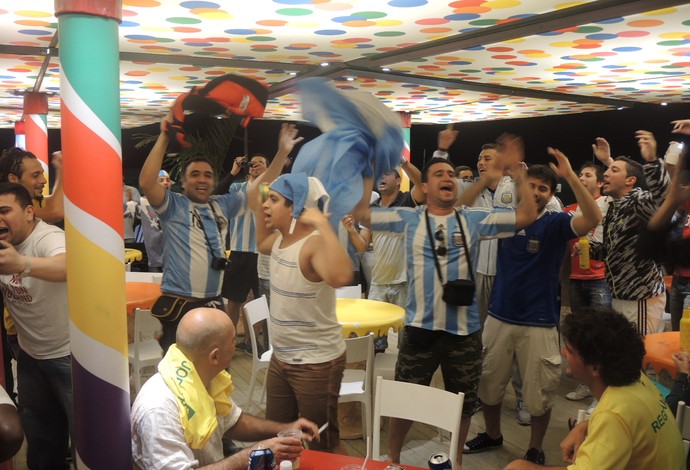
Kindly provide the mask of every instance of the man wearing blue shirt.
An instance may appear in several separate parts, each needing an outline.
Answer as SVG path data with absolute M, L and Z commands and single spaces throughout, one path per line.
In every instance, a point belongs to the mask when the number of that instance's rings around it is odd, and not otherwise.
M 560 313 L 557 299 L 559 292 L 559 273 L 568 240 L 584 235 L 597 226 L 602 215 L 593 197 L 579 180 L 565 155 L 556 149 L 548 148 L 549 153 L 557 160 L 558 165 L 551 163 L 551 169 L 543 165 L 534 165 L 527 170 L 526 182 L 540 212 L 536 221 L 518 232 L 513 237 L 500 241 L 498 254 L 497 273 L 483 335 L 485 351 L 479 393 L 487 430 L 466 443 L 465 453 L 479 452 L 501 446 L 500 416 L 503 397 L 511 373 L 513 360 L 517 360 L 523 384 L 523 399 L 531 414 L 531 437 L 525 460 L 540 464 L 544 463 L 542 444 L 549 422 L 554 393 L 560 379 L 561 360 L 557 327 Z M 565 178 L 575 194 L 583 214 L 573 217 L 564 213 L 546 211 L 546 205 L 557 188 L 558 176 Z
M 455 208 L 458 186 L 452 164 L 444 158 L 432 158 L 422 172 L 422 190 L 426 195 L 426 206 L 415 208 L 392 208 L 371 211 L 371 226 L 374 231 L 387 231 L 404 233 L 407 264 L 407 276 L 409 285 L 406 309 L 406 326 L 403 331 L 399 356 L 396 366 L 396 380 L 429 385 L 433 374 L 440 364 L 446 391 L 466 393 L 461 423 L 460 442 L 464 443 L 475 406 L 482 359 L 482 345 L 478 310 L 475 297 L 466 306 L 447 303 L 443 298 L 444 284 L 456 279 L 472 279 L 477 261 L 479 240 L 483 238 L 511 236 L 515 230 L 530 224 L 536 216 L 536 209 L 531 199 L 525 197 L 517 208 Z M 392 461 L 399 462 L 402 444 L 411 424 L 408 420 L 391 419 L 389 453 Z M 478 183 L 482 187 L 503 173 L 497 159 L 496 170 L 486 174 Z M 505 156 L 518 154 L 516 139 L 507 139 Z M 461 450 L 456 460 L 461 463 Z

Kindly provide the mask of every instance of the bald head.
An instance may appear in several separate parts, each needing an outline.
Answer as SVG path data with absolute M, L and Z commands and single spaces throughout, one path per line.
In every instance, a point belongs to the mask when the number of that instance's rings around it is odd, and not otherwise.
M 189 358 L 193 361 L 204 356 L 215 348 L 222 348 L 229 338 L 234 340 L 235 330 L 232 322 L 224 311 L 211 308 L 196 308 L 185 314 L 178 326 L 176 337 L 177 347 Z

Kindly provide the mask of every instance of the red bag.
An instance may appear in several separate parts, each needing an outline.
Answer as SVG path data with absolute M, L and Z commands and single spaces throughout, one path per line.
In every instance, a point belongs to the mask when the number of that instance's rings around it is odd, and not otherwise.
M 187 121 L 190 115 L 201 115 L 201 120 L 220 117 L 229 119 L 246 128 L 252 118 L 263 117 L 268 97 L 268 88 L 254 79 L 230 74 L 225 74 L 210 81 L 202 88 L 195 87 L 178 97 L 172 107 L 173 123 L 168 126 L 168 130 L 171 140 L 175 141 L 185 148 L 190 146 L 184 136 L 189 133 L 191 127 Z M 193 128 L 199 130 L 199 119 L 191 119 L 195 121 Z

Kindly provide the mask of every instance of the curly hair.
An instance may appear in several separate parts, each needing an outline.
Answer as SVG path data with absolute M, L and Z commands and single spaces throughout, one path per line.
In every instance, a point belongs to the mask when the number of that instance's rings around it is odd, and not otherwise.
M 635 327 L 627 318 L 612 309 L 588 307 L 565 317 L 562 333 L 565 339 L 577 351 L 585 364 L 598 366 L 602 382 L 607 386 L 621 386 L 628 385 L 639 379 L 645 350 L 644 344 Z
M 14 174 L 17 178 L 21 179 L 24 170 L 23 159 L 26 158 L 37 158 L 33 153 L 18 147 L 14 147 L 3 150 L 2 155 L 0 158 L 0 182 L 7 182 L 10 174 Z

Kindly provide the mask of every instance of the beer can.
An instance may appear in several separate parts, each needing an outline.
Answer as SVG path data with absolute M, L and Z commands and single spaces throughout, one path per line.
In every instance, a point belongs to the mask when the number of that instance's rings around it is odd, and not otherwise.
M 428 468 L 431 470 L 441 470 L 452 469 L 452 465 L 450 460 L 447 454 L 443 453 L 438 453 L 431 456 L 428 461 Z
M 275 470 L 277 467 L 275 459 L 273 453 L 270 449 L 254 449 L 250 454 L 248 466 L 248 470 Z

